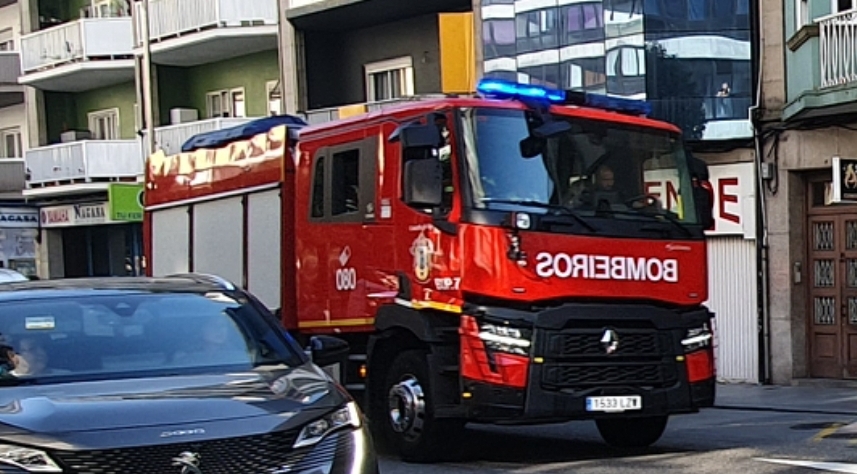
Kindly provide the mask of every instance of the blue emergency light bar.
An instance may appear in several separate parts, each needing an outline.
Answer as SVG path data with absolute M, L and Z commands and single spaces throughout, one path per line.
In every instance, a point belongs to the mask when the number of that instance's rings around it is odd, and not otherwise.
M 651 114 L 651 104 L 646 101 L 642 101 L 576 91 L 568 91 L 543 87 L 535 85 L 517 83 L 498 79 L 483 79 L 477 86 L 477 90 L 483 97 L 501 99 L 528 99 L 543 100 L 560 105 L 575 105 L 603 109 L 623 113 L 647 116 Z

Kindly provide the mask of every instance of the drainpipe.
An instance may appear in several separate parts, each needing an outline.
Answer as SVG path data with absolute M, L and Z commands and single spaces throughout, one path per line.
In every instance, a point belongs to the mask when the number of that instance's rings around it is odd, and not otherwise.
M 762 177 L 762 169 L 764 145 L 761 133 L 762 127 L 760 121 L 764 50 L 761 37 L 762 25 L 758 2 L 751 2 L 758 22 L 758 32 L 754 35 L 755 39 L 758 61 L 757 85 L 755 103 L 750 107 L 749 112 L 754 135 L 755 175 L 754 185 L 756 200 L 755 204 L 756 224 L 755 228 L 757 279 L 757 317 L 758 339 L 758 375 L 760 384 L 767 385 L 771 384 L 770 363 L 770 333 L 769 294 L 768 243 L 766 199 Z
M 149 14 L 150 10 L 150 4 L 149 0 L 142 0 L 142 10 L 141 29 L 143 44 L 142 79 L 142 86 L 144 98 L 144 118 L 146 129 L 146 135 L 149 153 L 154 153 L 156 144 L 154 128 L 154 113 L 152 83 L 152 69 Z

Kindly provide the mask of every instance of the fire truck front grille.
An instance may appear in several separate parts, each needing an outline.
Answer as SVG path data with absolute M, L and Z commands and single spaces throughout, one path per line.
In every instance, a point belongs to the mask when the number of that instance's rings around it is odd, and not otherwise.
M 588 358 L 607 355 L 602 341 L 604 330 L 581 330 L 576 332 L 558 332 L 548 336 L 545 357 L 551 357 Z M 617 333 L 618 343 L 614 352 L 611 356 L 615 357 L 630 356 L 653 356 L 658 357 L 663 353 L 661 340 L 658 333 L 654 331 L 644 331 L 640 330 L 632 331 L 625 330 Z
M 604 328 L 582 328 L 578 327 L 554 331 L 543 331 L 536 336 L 537 344 L 536 355 L 543 357 L 545 361 L 542 366 L 541 385 L 547 390 L 582 390 L 607 387 L 640 387 L 663 388 L 677 384 L 678 377 L 674 360 L 673 334 L 668 331 L 659 331 L 653 328 L 619 327 L 611 330 Z
M 677 382 L 674 368 L 656 363 L 595 363 L 583 365 L 578 365 L 563 363 L 545 364 L 542 380 L 542 385 L 549 389 L 566 389 L 581 390 L 591 388 L 618 386 L 648 387 L 659 388 L 670 386 Z

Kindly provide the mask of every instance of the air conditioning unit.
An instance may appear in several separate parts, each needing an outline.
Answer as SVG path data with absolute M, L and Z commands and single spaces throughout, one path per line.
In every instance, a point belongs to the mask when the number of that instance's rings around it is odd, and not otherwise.
M 170 114 L 171 124 L 179 124 L 183 123 L 194 122 L 199 119 L 199 114 L 196 109 L 182 108 L 174 108 L 170 110 Z
M 63 143 L 76 142 L 76 141 L 87 140 L 91 139 L 91 135 L 90 131 L 82 130 L 73 130 L 71 131 L 63 132 L 60 137 L 60 141 Z

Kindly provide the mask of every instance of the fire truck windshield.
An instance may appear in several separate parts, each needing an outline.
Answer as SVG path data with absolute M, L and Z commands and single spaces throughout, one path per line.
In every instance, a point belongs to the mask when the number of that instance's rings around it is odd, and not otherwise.
M 520 210 L 571 215 L 584 219 L 601 218 L 649 221 L 656 217 L 661 221 L 669 221 L 679 229 L 698 221 L 684 147 L 679 136 L 664 130 L 597 120 L 553 115 L 549 120 L 566 122 L 563 127 L 544 126 L 544 121 L 530 111 L 489 108 L 470 108 L 462 111 L 462 123 L 466 168 L 473 208 L 487 210 Z

